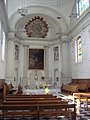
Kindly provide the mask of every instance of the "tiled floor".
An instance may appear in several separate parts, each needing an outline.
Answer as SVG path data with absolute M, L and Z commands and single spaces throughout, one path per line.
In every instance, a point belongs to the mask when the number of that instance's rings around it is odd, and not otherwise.
M 85 110 L 84 103 L 82 102 L 80 110 L 80 112 L 81 113 L 77 114 L 76 120 L 90 120 L 90 111 L 88 110 L 89 111 Z M 63 95 L 59 93 L 58 97 L 61 97 L 63 99 L 67 99 L 71 105 L 72 102 L 73 104 L 73 100 L 72 96 L 69 96 Z M 70 119 L 62 118 L 60 119 L 63 120 L 68 120 Z M 88 105 L 88 108 L 90 108 L 90 105 Z M 75 104 L 78 104 L 76 102 L 75 100 Z
M 78 116 L 77 114 L 76 120 L 90 120 L 90 112 L 88 111 L 82 111 Z M 55 118 L 56 117 L 49 118 L 51 117 L 41 117 L 39 120 L 73 120 L 72 118 L 64 118 L 64 116 L 62 116 Z M 37 118 L 33 117 L 28 117 L 30 118 L 13 118 L 15 119 L 11 118 L 11 119 L 10 118 L 4 119 L 0 119 L 0 120 L 38 120 Z

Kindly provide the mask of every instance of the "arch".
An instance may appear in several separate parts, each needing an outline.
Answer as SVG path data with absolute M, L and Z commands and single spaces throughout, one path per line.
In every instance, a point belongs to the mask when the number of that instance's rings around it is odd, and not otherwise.
M 18 13 L 18 11 L 14 12 L 14 13 L 10 18 L 10 25 L 11 29 L 14 29 L 16 24 L 22 19 L 22 20 L 26 20 L 27 18 L 27 20 L 31 18 L 35 15 L 40 15 L 41 13 L 42 16 L 47 18 L 47 20 L 51 18 L 53 19 L 51 20 L 56 22 L 54 23 L 56 23 L 60 26 L 57 26 L 60 28 L 61 26 L 62 32 L 63 32 L 67 30 L 67 24 L 66 20 L 63 16 L 63 15 L 58 12 L 54 9 L 48 7 L 42 6 L 29 6 L 27 7 L 28 11 L 28 14 L 24 17 L 20 16 Z M 57 16 L 61 16 L 61 19 L 59 20 L 57 20 Z M 14 20 L 14 25 L 13 23 Z

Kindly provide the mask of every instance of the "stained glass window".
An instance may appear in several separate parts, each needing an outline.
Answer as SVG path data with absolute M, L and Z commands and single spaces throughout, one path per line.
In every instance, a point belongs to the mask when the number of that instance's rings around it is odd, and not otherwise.
M 77 40 L 75 42 L 75 55 L 76 61 L 77 63 L 82 62 L 82 47 L 81 40 L 81 36 L 79 36 Z
M 90 1 L 89 3 L 90 0 L 82 0 L 78 0 L 77 5 L 77 11 L 78 17 L 82 15 L 86 10 L 89 6 L 90 5 Z

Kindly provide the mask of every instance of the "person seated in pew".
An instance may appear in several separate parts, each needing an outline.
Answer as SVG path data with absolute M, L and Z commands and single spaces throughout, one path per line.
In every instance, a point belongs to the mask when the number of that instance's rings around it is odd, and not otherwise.
M 11 81 L 9 85 L 8 83 L 9 90 L 9 94 L 15 94 L 13 93 L 17 90 L 13 90 L 14 88 L 13 84 L 12 83 Z
M 12 94 L 12 89 L 14 88 L 11 82 L 9 85 L 9 83 L 5 83 L 6 89 L 6 94 Z
M 22 94 L 23 93 L 22 88 L 22 87 L 19 83 L 18 88 L 16 94 Z

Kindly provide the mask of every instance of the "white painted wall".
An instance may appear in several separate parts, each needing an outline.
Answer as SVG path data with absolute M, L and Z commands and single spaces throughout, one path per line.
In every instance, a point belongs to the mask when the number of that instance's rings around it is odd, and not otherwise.
M 15 62 L 14 59 L 15 58 L 14 53 L 15 52 L 14 49 L 14 41 L 9 40 L 7 41 L 6 52 L 6 64 L 5 68 L 6 66 L 5 70 L 6 68 L 5 78 L 7 82 L 11 82 L 12 81 L 13 83 L 14 79 L 14 73 L 15 75 L 14 70 L 15 63 L 13 62 Z
M 72 71 L 72 78 L 90 78 L 90 73 L 89 75 L 90 71 L 90 25 L 87 26 L 87 27 L 82 30 L 81 29 L 81 33 L 80 31 L 72 40 L 71 45 L 71 57 L 72 63 L 71 61 Z M 82 63 L 77 63 L 79 64 L 75 63 L 75 53 L 74 42 L 78 37 L 79 36 L 83 37 L 82 38 L 82 45 L 83 59 Z
M 2 47 L 0 45 L 0 79 L 5 79 L 5 61 L 2 61 Z
M 0 79 L 5 79 L 5 61 L 6 63 L 5 59 L 3 61 L 2 59 L 2 45 L 0 45 Z M 0 40 L 4 39 L 3 38 L 3 31 L 1 19 L 0 20 Z M 5 58 L 5 56 L 3 57 Z
M 62 43 L 62 83 L 66 83 L 64 84 L 69 83 L 71 82 L 71 76 L 72 78 L 71 73 L 71 68 L 70 61 L 69 48 L 69 44 L 67 41 L 66 43 Z
M 56 81 L 55 80 L 54 71 L 57 69 L 59 72 L 59 82 L 57 86 L 58 87 L 60 88 L 62 84 L 63 83 L 67 83 L 71 81 L 70 67 L 70 63 L 69 60 L 70 62 L 69 51 L 69 43 L 67 42 L 60 42 L 57 44 L 53 44 L 55 45 L 50 46 L 49 51 L 49 56 L 50 54 L 49 61 L 49 77 L 52 81 L 52 86 L 55 87 L 54 85 Z M 53 50 L 55 46 L 58 46 L 59 48 L 59 61 L 54 61 L 54 50 Z

